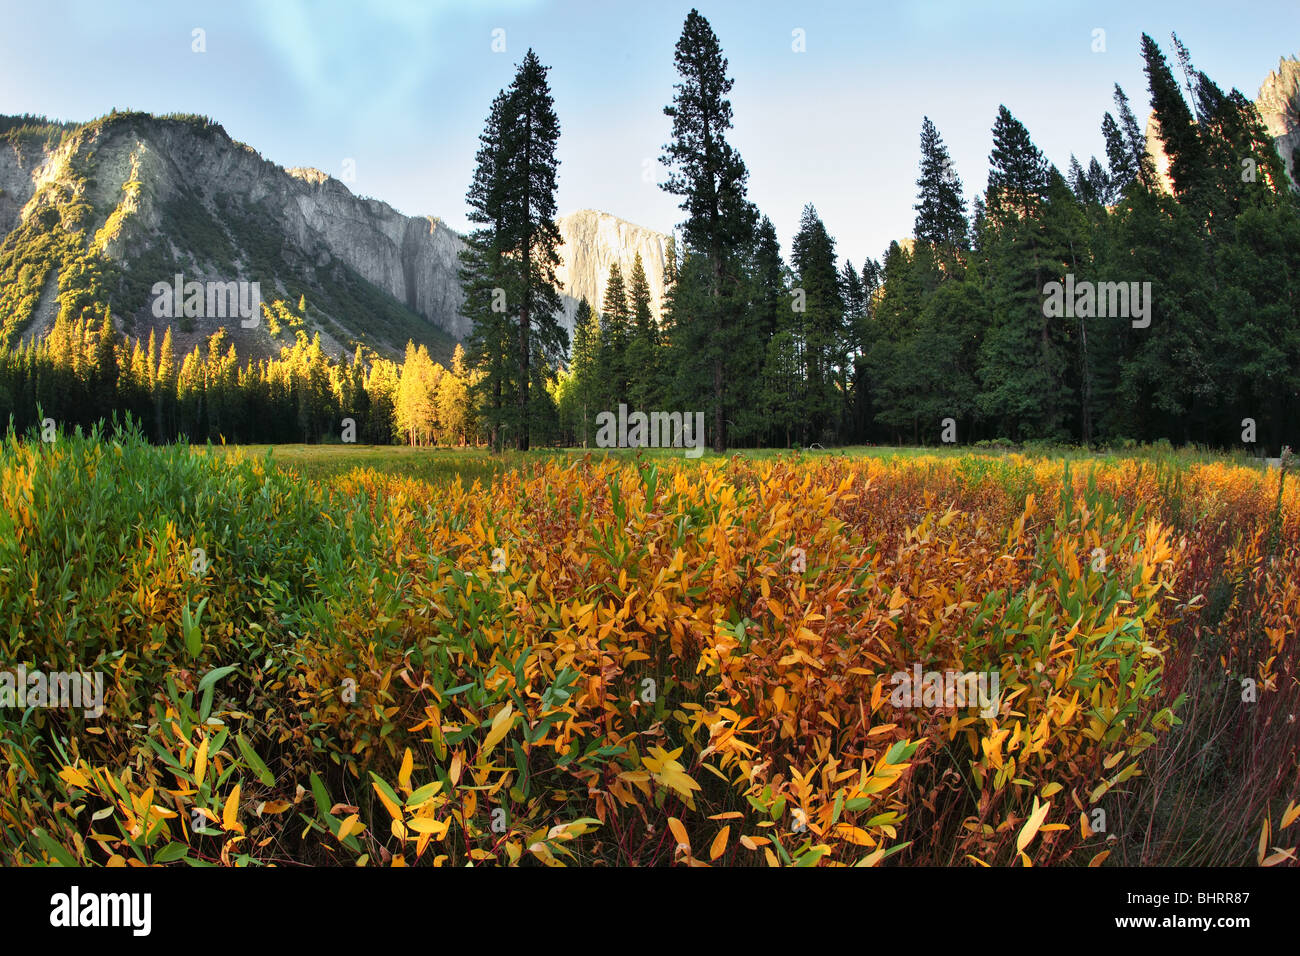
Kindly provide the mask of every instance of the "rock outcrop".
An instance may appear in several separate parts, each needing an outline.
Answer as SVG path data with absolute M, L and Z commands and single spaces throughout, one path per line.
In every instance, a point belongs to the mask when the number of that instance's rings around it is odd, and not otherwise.
M 610 267 L 614 262 L 618 263 L 626 284 L 630 277 L 636 254 L 640 254 L 650 290 L 652 309 L 657 319 L 662 313 L 665 292 L 664 281 L 668 236 L 623 220 L 605 212 L 582 210 L 556 220 L 565 243 L 560 250 L 562 265 L 557 271 L 557 279 L 565 295 L 564 325 L 571 331 L 578 302 L 584 297 L 598 313 L 603 306 L 605 289 Z
M 187 280 L 261 281 L 264 302 L 281 295 L 296 304 L 300 294 L 310 303 L 310 331 L 320 331 L 326 348 L 336 353 L 359 341 L 388 354 L 400 355 L 408 336 L 438 344 L 443 355 L 470 333 L 470 323 L 460 313 L 463 296 L 457 274 L 464 238 L 436 217 L 406 216 L 384 202 L 354 195 L 343 182 L 313 168 L 282 168 L 230 138 L 220 126 L 197 118 L 157 118 L 142 114 L 116 114 L 58 135 L 0 142 L 0 241 L 34 216 L 39 224 L 84 199 L 92 212 L 79 226 L 87 245 L 134 278 L 112 294 L 113 311 L 139 333 L 154 321 L 147 289 L 181 271 Z M 666 236 L 599 211 L 584 210 L 560 219 L 562 264 L 557 275 L 564 297 L 563 324 L 571 331 L 578 300 L 584 296 L 599 310 L 611 262 L 619 261 L 626 277 L 640 252 L 657 314 L 663 305 Z M 31 315 L 0 318 L 36 336 L 51 326 L 57 305 L 57 264 Z M 227 327 L 242 356 L 274 354 L 279 348 L 267 330 Z M 201 319 L 178 337 L 178 347 L 188 349 L 216 329 Z
M 1261 86 L 1256 104 L 1266 128 L 1275 141 L 1280 156 L 1286 166 L 1293 183 L 1300 181 L 1300 171 L 1294 167 L 1295 150 L 1300 147 L 1300 60 L 1292 57 L 1280 59 L 1278 69 L 1270 73 Z

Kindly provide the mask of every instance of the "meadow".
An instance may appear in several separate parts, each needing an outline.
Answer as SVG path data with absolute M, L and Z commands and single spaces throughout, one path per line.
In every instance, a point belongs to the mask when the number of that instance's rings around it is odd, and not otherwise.
M 0 449 L 0 657 L 3 667 L 103 673 L 105 713 L 93 719 L 73 708 L 0 708 L 0 860 L 19 865 L 932 865 L 1295 864 L 1300 791 L 1296 629 L 1300 614 L 1300 496 L 1294 476 L 1236 457 L 1149 447 L 1102 455 L 1067 450 L 891 449 L 740 453 L 691 461 L 667 452 L 507 452 L 352 446 L 156 447 L 127 435 L 62 436 L 49 445 L 8 436 Z M 899 700 L 897 675 L 916 671 L 996 675 L 995 707 L 943 699 Z

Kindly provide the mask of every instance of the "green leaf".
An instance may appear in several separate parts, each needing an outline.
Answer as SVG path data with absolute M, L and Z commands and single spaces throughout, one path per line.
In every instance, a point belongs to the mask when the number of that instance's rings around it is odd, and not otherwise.
M 438 785 L 438 782 L 432 782 L 417 789 L 409 796 L 405 802 L 405 806 L 410 807 L 416 806 L 433 796 Z
M 33 832 L 41 846 L 62 866 L 71 867 L 79 866 L 66 848 L 59 844 L 43 829 L 37 828 Z
M 223 667 L 217 668 L 208 672 L 199 682 L 197 689 L 200 693 L 204 692 L 222 678 L 233 671 L 237 670 L 237 665 L 230 665 Z
M 153 859 L 155 863 L 170 863 L 185 858 L 187 853 L 188 847 L 182 843 L 176 842 L 170 842 L 155 854 Z
M 321 819 L 326 820 L 331 819 L 330 813 L 331 803 L 327 792 L 318 774 L 313 772 L 310 778 L 310 783 L 313 794 Z
M 275 777 L 241 734 L 236 734 L 236 742 L 245 760 L 264 785 L 270 787 L 275 785 Z

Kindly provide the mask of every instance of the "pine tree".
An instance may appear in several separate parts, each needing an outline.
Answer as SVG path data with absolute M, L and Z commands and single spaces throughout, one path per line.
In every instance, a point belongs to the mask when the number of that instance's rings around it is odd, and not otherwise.
M 792 264 L 798 289 L 802 290 L 805 310 L 802 315 L 803 347 L 803 369 L 807 415 L 808 441 L 825 442 L 832 440 L 831 433 L 836 426 L 835 416 L 839 404 L 836 395 L 836 378 L 848 362 L 843 352 L 844 336 L 844 306 L 841 296 L 834 242 L 813 206 L 809 204 L 803 208 L 799 230 L 792 244 Z
M 1145 32 L 1142 36 L 1142 52 L 1152 100 L 1152 106 L 1160 136 L 1170 160 L 1169 172 L 1175 193 L 1181 200 L 1199 206 L 1205 202 L 1204 193 L 1206 171 L 1204 150 L 1197 131 L 1193 116 L 1159 47 Z
M 154 393 L 155 421 L 158 441 L 170 440 L 176 437 L 175 413 L 177 392 L 177 376 L 175 354 L 171 327 L 169 325 L 164 333 L 159 353 Z
M 732 126 L 732 107 L 727 97 L 733 86 L 718 40 L 707 20 L 694 9 L 687 16 L 674 54 L 680 80 L 672 104 L 663 110 L 673 123 L 672 138 L 661 161 L 672 170 L 662 189 L 683 199 L 680 208 L 688 214 L 682 229 L 686 246 L 699 252 L 707 264 L 706 296 L 692 315 L 676 311 L 674 335 L 687 321 L 700 327 L 689 335 L 711 379 L 714 451 L 721 453 L 726 448 L 726 386 L 728 360 L 744 331 L 738 306 L 740 279 L 735 256 L 751 238 L 756 213 L 746 198 L 747 169 L 724 135 Z
M 599 357 L 601 346 L 601 336 L 599 324 L 587 300 L 584 296 L 576 308 L 571 361 L 570 365 L 573 377 L 572 387 L 577 410 L 578 422 L 576 433 L 584 448 L 589 447 L 589 441 L 593 436 L 594 415 L 600 410 L 596 407 L 601 397 Z
M 555 275 L 561 238 L 555 221 L 558 160 L 555 155 L 560 130 L 546 76 L 549 68 L 542 66 L 535 53 L 529 48 L 508 92 L 508 122 L 503 129 L 507 160 L 504 178 L 506 202 L 505 231 L 498 244 L 511 252 L 502 265 L 513 273 L 518 321 L 517 449 L 525 452 L 530 447 L 530 390 L 561 360 L 568 347 L 567 334 L 556 318 L 561 306 Z M 550 402 L 543 389 L 536 399 L 544 405 Z
M 481 225 L 466 237 L 466 247 L 460 254 L 460 279 L 465 296 L 460 313 L 472 322 L 468 343 L 468 359 L 479 372 L 472 390 L 493 450 L 499 450 L 516 408 L 512 399 L 516 380 L 511 359 L 513 339 L 507 304 L 513 290 L 505 287 L 511 282 L 504 263 L 508 242 L 507 168 L 509 161 L 506 131 L 512 109 L 509 96 L 503 89 L 494 100 L 480 140 L 474 175 L 467 196 L 470 221 Z
M 994 147 L 989 160 L 992 164 L 987 191 L 987 212 L 1000 224 L 1012 217 L 1029 218 L 1046 193 L 1048 182 L 1048 164 L 1041 152 L 1033 143 L 1027 130 L 1004 105 L 999 107 L 999 113 L 993 129 Z
M 943 250 L 945 259 L 966 247 L 968 226 L 961 182 L 953 169 L 950 156 L 933 123 L 925 116 L 922 127 L 920 176 L 917 181 L 918 200 L 914 207 L 917 212 L 914 229 L 915 238 Z
M 627 350 L 630 404 L 635 408 L 648 411 L 657 407 L 660 393 L 658 362 L 658 330 L 652 310 L 651 293 L 640 253 L 636 252 L 627 291 L 631 317 L 630 339 Z
M 613 410 L 618 404 L 629 402 L 630 377 L 628 354 L 631 335 L 631 315 L 621 269 L 616 261 L 610 267 L 605 289 L 600 322 L 598 364 L 602 410 Z

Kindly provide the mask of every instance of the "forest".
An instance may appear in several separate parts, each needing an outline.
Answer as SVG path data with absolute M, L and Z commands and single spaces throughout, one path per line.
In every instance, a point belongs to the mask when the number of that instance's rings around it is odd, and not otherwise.
M 704 411 L 712 448 L 871 444 L 1063 443 L 1094 447 L 1157 441 L 1277 450 L 1300 410 L 1300 227 L 1296 190 L 1254 105 L 1237 90 L 1226 93 L 1193 65 L 1189 51 L 1173 36 L 1177 72 L 1151 36 L 1140 39 L 1151 105 L 1169 167 L 1159 170 L 1125 91 L 1114 86 L 1115 109 L 1100 119 L 1107 155 L 1057 169 L 1005 105 L 994 120 L 987 189 L 969 202 L 938 129 L 922 120 L 913 235 L 858 266 L 841 257 L 815 206 L 808 203 L 786 254 L 772 222 L 747 198 L 748 168 L 726 137 L 732 125 L 727 62 L 707 20 L 692 11 L 676 48 L 680 82 L 668 107 L 674 133 L 661 161 L 673 172 L 661 187 L 681 198 L 686 218 L 668 245 L 663 309 L 656 315 L 640 257 L 626 277 L 615 262 L 601 303 L 581 302 L 571 335 L 558 321 L 555 147 L 560 133 L 544 68 L 532 50 L 491 106 L 467 199 L 473 223 L 461 275 L 473 331 L 448 369 L 412 343 L 400 363 L 363 346 L 335 359 L 307 332 L 309 301 L 265 303 L 265 319 L 282 346 L 279 359 L 242 360 L 222 330 L 186 355 L 173 355 L 170 333 L 133 336 L 112 313 L 111 297 L 84 292 L 93 264 L 60 281 L 60 311 L 52 330 L 39 343 L 12 330 L 0 351 L 0 415 L 22 432 L 50 417 L 63 428 L 130 414 L 155 441 L 310 442 L 337 440 L 348 418 L 366 443 L 591 446 L 596 415 L 618 408 Z M 1049 305 L 1064 282 L 1140 288 L 1147 292 L 1143 322 Z

